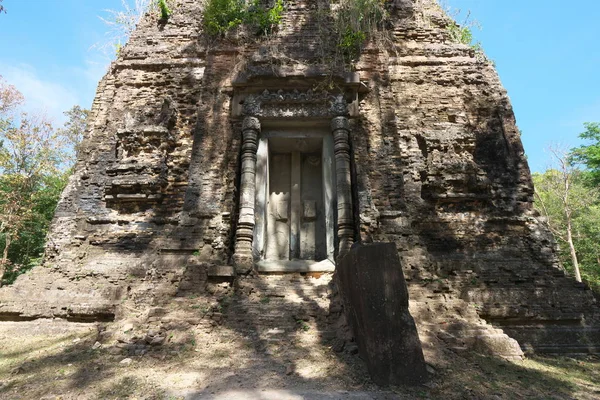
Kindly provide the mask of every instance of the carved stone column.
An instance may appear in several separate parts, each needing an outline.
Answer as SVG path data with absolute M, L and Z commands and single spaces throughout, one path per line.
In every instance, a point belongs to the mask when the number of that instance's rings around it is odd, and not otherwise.
M 252 244 L 255 221 L 255 181 L 258 137 L 261 129 L 259 118 L 249 116 L 244 118 L 242 130 L 242 143 L 241 166 L 239 218 L 236 231 L 235 246 L 233 262 L 237 273 L 247 273 L 252 269 L 253 265 Z
M 338 246 L 338 258 L 344 256 L 350 249 L 354 241 L 354 226 L 352 200 L 351 185 L 350 153 L 349 132 L 349 122 L 347 117 L 343 116 L 338 116 L 332 119 L 331 126 L 334 143 L 334 150 L 336 170 L 337 204 Z

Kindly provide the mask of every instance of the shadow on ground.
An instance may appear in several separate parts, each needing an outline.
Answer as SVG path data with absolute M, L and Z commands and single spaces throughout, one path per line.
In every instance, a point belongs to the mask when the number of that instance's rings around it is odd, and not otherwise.
M 257 304 L 245 304 L 233 294 L 230 304 L 221 308 L 223 323 L 214 325 L 213 318 L 204 317 L 195 325 L 175 327 L 165 331 L 167 338 L 163 344 L 144 347 L 145 351 L 128 348 L 123 339 L 137 336 L 137 332 L 122 332 L 123 325 L 112 323 L 104 326 L 114 334 L 100 346 L 95 343 L 106 335 L 96 325 L 47 320 L 0 323 L 0 397 L 14 399 L 111 399 L 132 398 L 155 399 L 394 399 L 408 398 L 455 399 L 520 398 L 567 399 L 573 398 L 592 399 L 600 396 L 600 359 L 594 356 L 580 359 L 561 357 L 534 357 L 521 362 L 511 362 L 473 354 L 452 355 L 450 366 L 437 368 L 430 382 L 419 387 L 394 387 L 381 390 L 370 381 L 358 356 L 344 352 L 336 353 L 330 348 L 329 324 L 310 316 L 313 304 L 308 307 L 307 318 L 301 319 L 291 311 L 289 324 L 267 328 L 270 314 L 282 309 L 290 310 L 297 300 L 291 293 L 286 297 L 273 297 L 272 286 L 266 285 L 256 293 Z M 192 308 L 204 299 L 198 298 L 178 300 L 178 310 L 189 309 L 200 313 L 200 308 Z M 296 296 L 318 299 L 313 293 L 300 293 Z M 246 309 L 246 317 L 240 317 L 242 309 Z

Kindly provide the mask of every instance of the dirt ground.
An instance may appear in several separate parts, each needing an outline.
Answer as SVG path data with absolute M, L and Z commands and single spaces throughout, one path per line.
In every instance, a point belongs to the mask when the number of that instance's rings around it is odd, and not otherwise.
M 0 399 L 290 399 L 512 399 L 525 398 L 554 399 L 600 399 L 600 359 L 596 356 L 577 358 L 535 356 L 522 361 L 506 361 L 474 354 L 452 354 L 445 365 L 429 363 L 431 377 L 428 383 L 415 387 L 393 387 L 382 390 L 372 383 L 358 356 L 350 353 L 338 354 L 318 341 L 319 331 L 308 324 L 282 339 L 244 337 L 239 333 L 222 326 L 202 322 L 167 327 L 161 331 L 144 333 L 145 346 L 131 345 L 140 334 L 133 325 L 125 321 L 109 323 L 77 323 L 56 319 L 42 319 L 22 322 L 0 322 Z

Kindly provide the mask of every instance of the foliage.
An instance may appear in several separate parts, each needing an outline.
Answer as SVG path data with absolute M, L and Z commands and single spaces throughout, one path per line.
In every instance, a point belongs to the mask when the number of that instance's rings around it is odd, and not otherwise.
M 598 186 L 600 183 L 600 123 L 592 123 L 588 122 L 583 124 L 586 130 L 578 136 L 582 139 L 591 141 L 591 144 L 583 145 L 571 150 L 570 157 L 571 162 L 585 165 L 588 173 L 588 177 L 590 180 L 589 184 Z
M 479 43 L 473 43 L 473 29 L 481 30 L 481 26 L 477 20 L 471 18 L 471 12 L 467 11 L 465 16 L 461 9 L 456 9 L 451 7 L 443 1 L 441 1 L 441 7 L 445 14 L 451 17 L 446 26 L 448 32 L 451 40 L 456 43 L 464 44 L 476 49 L 480 49 L 481 47 Z M 461 20 L 461 22 L 457 24 L 456 20 Z
M 0 13 L 4 12 L 5 14 L 6 12 L 6 10 L 5 10 L 3 5 L 1 4 L 3 0 L 0 0 Z
M 385 8 L 385 0 L 341 0 L 334 12 L 334 30 L 337 36 L 336 43 L 344 56 L 348 60 L 353 60 L 360 54 L 365 42 L 371 38 L 376 32 L 383 29 L 385 22 L 388 17 L 388 13 Z
M 255 0 L 252 5 L 248 10 L 248 15 L 246 19 L 248 23 L 256 27 L 258 35 L 268 35 L 278 26 L 282 18 L 284 9 L 283 0 L 276 0 L 273 6 L 269 8 L 265 8 L 260 5 L 260 0 Z
M 88 111 L 75 106 L 66 114 L 71 118 L 62 129 L 56 131 L 43 115 L 30 114 L 18 111 L 24 102 L 23 95 L 14 87 L 0 78 L 0 278 L 4 276 L 4 283 L 10 283 L 19 274 L 30 268 L 38 262 L 43 252 L 45 237 L 61 192 L 65 185 L 71 160 L 70 154 L 77 148 L 81 130 L 85 128 L 85 121 Z
M 454 22 L 461 17 L 461 10 L 453 9 L 447 6 L 443 6 L 444 12 L 452 18 L 446 26 L 450 38 L 452 42 L 463 44 L 468 46 L 475 51 L 476 58 L 480 61 L 494 63 L 488 59 L 484 53 L 480 42 L 474 42 L 473 29 L 481 29 L 479 22 L 471 18 L 471 14 L 468 10 L 464 19 L 463 17 L 461 23 Z
M 597 290 L 600 290 L 600 193 L 597 188 L 587 186 L 584 173 L 568 164 L 571 169 L 565 171 L 561 169 L 550 169 L 543 173 L 533 175 L 536 197 L 534 205 L 543 217 L 548 228 L 552 231 L 560 246 L 559 255 L 562 263 L 568 271 L 576 272 L 574 267 L 578 266 L 581 272 L 581 277 Z M 574 260 L 568 240 L 571 240 L 576 256 Z
M 467 26 L 461 26 L 455 22 L 451 22 L 447 27 L 449 33 L 451 38 L 454 42 L 472 46 L 473 36 L 471 29 Z
M 46 241 L 46 237 L 59 197 L 67 182 L 68 172 L 64 172 L 54 175 L 48 175 L 43 178 L 27 203 L 21 203 L 26 214 L 19 225 L 17 235 L 10 244 L 7 255 L 8 262 L 3 277 L 3 284 L 10 284 L 21 274 L 27 271 L 40 263 Z M 14 185 L 4 185 L 4 175 L 0 179 L 0 194 L 4 195 L 8 192 L 16 193 Z M 6 235 L 0 235 L 0 248 L 6 248 Z M 0 208 L 4 207 L 0 203 Z
M 44 189 L 44 180 L 58 173 L 58 167 L 61 163 L 60 142 L 49 123 L 42 118 L 22 113 L 19 117 L 19 121 L 12 121 L 4 126 L 0 134 L 3 143 L 0 152 L 0 209 L 0 235 L 2 242 L 2 256 L 0 260 L 0 276 L 4 273 L 7 266 L 15 263 L 9 257 L 11 246 L 18 240 L 30 221 L 36 221 L 35 210 L 39 192 Z
M 64 112 L 64 115 L 68 117 L 68 120 L 63 127 L 58 130 L 59 135 L 67 141 L 67 145 L 73 148 L 74 153 L 74 157 L 69 157 L 73 162 L 80 152 L 80 145 L 83 139 L 83 135 L 87 128 L 87 123 L 90 111 L 82 108 L 78 105 L 74 105 L 70 110 Z
M 161 16 L 160 19 L 166 21 L 171 16 L 172 12 L 167 3 L 167 0 L 158 0 L 157 3 L 158 8 L 160 12 Z
M 284 8 L 283 0 L 275 0 L 273 6 L 267 8 L 262 5 L 260 0 L 255 0 L 247 5 L 244 0 L 208 0 L 204 10 L 203 20 L 205 28 L 208 34 L 216 36 L 225 34 L 230 30 L 243 24 L 254 27 L 257 35 L 266 35 L 272 32 L 280 22 L 283 14 Z
M 205 28 L 208 33 L 212 35 L 222 35 L 231 29 L 241 25 L 244 20 L 246 12 L 245 2 L 242 0 L 209 0 L 205 6 L 203 18 Z
M 0 122 L 7 118 L 9 119 L 14 117 L 14 112 L 19 106 L 23 104 L 24 99 L 21 93 L 12 85 L 10 85 L 4 81 L 0 74 Z
M 582 279 L 587 282 L 595 289 L 597 293 L 600 293 L 600 201 L 596 201 L 594 205 L 587 207 L 585 214 L 575 219 L 574 224 L 574 241 L 578 252 L 579 260 L 581 264 L 581 271 Z

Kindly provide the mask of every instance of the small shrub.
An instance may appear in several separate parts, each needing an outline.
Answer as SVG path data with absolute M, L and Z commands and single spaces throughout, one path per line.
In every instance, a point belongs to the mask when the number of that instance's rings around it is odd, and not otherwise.
M 385 0 L 341 0 L 337 8 L 334 12 L 334 30 L 337 35 L 337 46 L 348 61 L 358 57 L 365 42 L 369 39 L 378 31 L 383 30 L 385 22 L 388 17 L 388 13 L 385 8 Z
M 276 0 L 273 7 L 266 9 L 260 5 L 260 0 L 255 0 L 252 5 L 248 9 L 246 19 L 248 23 L 257 26 L 257 35 L 266 35 L 271 33 L 277 27 L 281 20 L 284 9 L 283 0 Z
M 244 20 L 246 11 L 245 2 L 242 0 L 209 0 L 206 5 L 204 12 L 204 25 L 207 32 L 211 35 L 223 35 L 231 29 L 241 25 Z
M 470 11 L 469 11 L 461 24 L 459 24 L 453 21 L 450 21 L 446 28 L 449 34 L 451 41 L 469 46 L 475 53 L 475 57 L 482 62 L 488 62 L 494 65 L 493 61 L 487 58 L 480 43 L 478 42 L 473 42 L 472 28 L 481 29 L 481 25 L 475 20 L 470 19 Z M 454 19 L 456 19 L 459 15 L 461 10 L 453 11 L 448 9 L 444 11 Z
M 165 21 L 171 16 L 172 12 L 168 6 L 167 1 L 168 0 L 158 0 L 157 3 L 159 10 L 161 14 L 161 20 L 165 20 Z
M 281 21 L 284 9 L 284 5 L 283 0 L 275 0 L 272 7 L 266 8 L 261 4 L 261 0 L 254 0 L 248 5 L 242 0 L 208 0 L 204 12 L 204 25 L 207 32 L 212 36 L 223 35 L 230 30 L 240 25 L 245 24 L 256 28 L 256 35 L 266 35 L 271 33 L 278 25 Z
M 454 42 L 463 44 L 471 46 L 472 44 L 473 37 L 471 29 L 467 26 L 461 26 L 455 22 L 451 22 L 447 27 L 450 37 Z
M 338 44 L 343 53 L 347 55 L 351 58 L 353 58 L 358 55 L 357 53 L 366 39 L 366 34 L 361 31 L 354 31 L 350 28 L 347 28 L 343 34 Z

